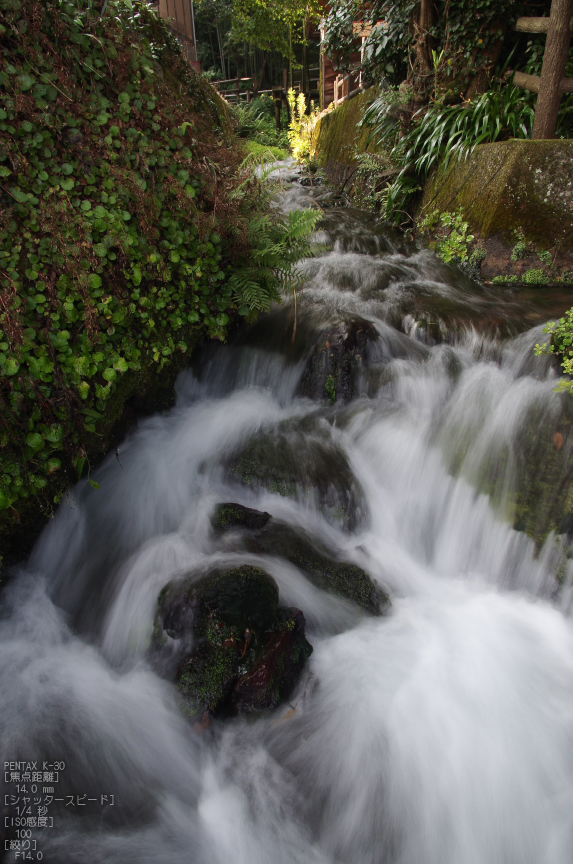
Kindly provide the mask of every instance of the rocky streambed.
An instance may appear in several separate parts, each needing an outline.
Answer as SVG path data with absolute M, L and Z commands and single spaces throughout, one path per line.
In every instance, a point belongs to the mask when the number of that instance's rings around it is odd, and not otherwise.
M 548 358 L 533 355 L 547 310 L 542 296 L 494 292 L 392 235 L 366 214 L 333 208 L 324 190 L 301 187 L 291 166 L 285 166 L 281 207 L 323 206 L 318 255 L 303 264 L 307 280 L 302 296 L 267 315 L 230 345 L 209 347 L 177 380 L 175 409 L 141 421 L 93 476 L 100 488 L 79 483 L 4 592 L 0 625 L 0 725 L 5 760 L 63 762 L 48 808 L 54 829 L 17 824 L 16 805 L 8 797 L 2 812 L 7 861 L 15 862 L 19 829 L 29 831 L 45 862 L 60 864 L 191 862 L 195 864 L 460 864 L 566 864 L 573 840 L 573 656 L 571 539 L 573 443 L 569 397 L 555 392 L 556 375 Z

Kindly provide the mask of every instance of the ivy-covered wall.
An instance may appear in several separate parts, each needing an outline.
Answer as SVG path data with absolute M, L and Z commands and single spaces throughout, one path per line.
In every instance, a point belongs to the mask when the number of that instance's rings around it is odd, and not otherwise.
M 0 286 L 0 557 L 17 547 L 52 510 L 70 484 L 88 475 L 100 453 L 106 448 L 129 397 L 153 388 L 159 370 L 174 370 L 201 337 L 224 338 L 232 316 L 250 311 L 240 306 L 228 275 L 248 257 L 249 204 L 245 178 L 236 172 L 243 153 L 232 138 L 222 100 L 188 66 L 170 29 L 143 3 L 36 0 L 0 0 Z

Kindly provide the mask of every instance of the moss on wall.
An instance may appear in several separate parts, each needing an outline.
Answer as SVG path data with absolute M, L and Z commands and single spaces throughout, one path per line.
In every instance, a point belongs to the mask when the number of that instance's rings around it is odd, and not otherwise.
M 376 152 L 375 148 L 368 146 L 368 130 L 359 127 L 364 108 L 370 103 L 375 93 L 374 88 L 365 91 L 356 97 L 332 110 L 325 111 L 319 119 L 315 128 L 313 139 L 314 157 L 320 167 L 326 168 L 330 166 L 339 165 L 350 167 L 354 165 L 356 152 Z
M 573 140 L 551 140 L 545 141 L 511 140 L 497 143 L 480 145 L 467 160 L 452 163 L 446 171 L 438 169 L 426 184 L 419 215 L 422 217 L 432 212 L 454 212 L 461 210 L 470 227 L 484 239 L 499 234 L 508 243 L 515 243 L 515 232 L 522 232 L 526 240 L 544 249 L 560 246 L 564 248 L 573 246 Z

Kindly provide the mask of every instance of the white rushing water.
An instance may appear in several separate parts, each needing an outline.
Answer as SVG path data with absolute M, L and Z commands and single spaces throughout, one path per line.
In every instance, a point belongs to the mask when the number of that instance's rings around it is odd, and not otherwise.
M 560 513 L 569 489 L 571 408 L 554 390 L 555 378 L 547 359 L 533 357 L 543 318 L 531 297 L 497 296 L 381 231 L 376 223 L 351 211 L 329 211 L 319 238 L 330 247 L 306 266 L 309 284 L 299 305 L 299 347 L 291 347 L 292 309 L 259 324 L 235 345 L 214 350 L 178 381 L 176 408 L 141 422 L 95 474 L 101 488 L 80 484 L 41 537 L 30 559 L 3 592 L 0 622 L 0 714 L 3 761 L 66 761 L 55 793 L 98 799 L 84 808 L 52 804 L 53 829 L 32 829 L 31 837 L 50 864 L 530 864 L 568 864 L 573 858 L 573 645 L 568 538 L 553 531 L 541 545 L 542 522 L 555 504 Z M 220 562 L 263 565 L 278 582 L 282 602 L 303 608 L 314 653 L 291 701 L 266 718 L 216 721 L 204 735 L 192 728 L 179 709 L 175 683 L 160 679 L 147 659 L 158 593 L 170 578 Z M 209 521 L 216 504 L 234 500 L 304 529 L 340 556 L 363 567 L 393 598 L 390 614 L 374 618 L 313 586 L 299 569 L 281 559 L 244 553 L 214 536 Z M 238 481 L 226 466 L 253 433 L 279 428 L 302 451 L 316 441 L 346 456 L 358 489 L 350 527 L 308 487 L 291 499 Z M 314 334 L 332 331 L 349 315 L 371 322 L 374 336 L 353 364 L 353 399 L 312 399 L 300 393 Z M 286 194 L 286 210 L 313 194 L 298 186 Z M 327 359 L 326 337 L 320 336 L 317 350 Z M 524 319 L 536 325 L 521 333 Z M 8 850 L 6 861 L 23 860 Z

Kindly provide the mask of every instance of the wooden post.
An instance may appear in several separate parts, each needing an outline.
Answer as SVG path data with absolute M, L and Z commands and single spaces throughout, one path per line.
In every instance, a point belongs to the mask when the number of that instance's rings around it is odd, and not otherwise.
M 552 0 L 551 14 L 548 24 L 547 39 L 545 49 L 532 137 L 536 139 L 549 139 L 554 137 L 556 132 L 559 106 L 562 93 L 562 81 L 565 72 L 571 36 L 570 21 L 573 10 L 573 0 Z
M 275 111 L 276 129 L 278 133 L 281 129 L 281 118 L 282 96 L 282 90 L 278 89 L 273 89 L 272 94 L 274 102 L 275 107 Z

